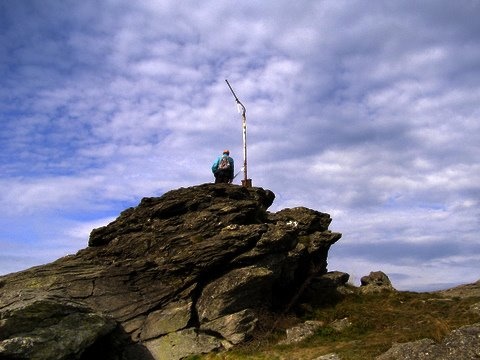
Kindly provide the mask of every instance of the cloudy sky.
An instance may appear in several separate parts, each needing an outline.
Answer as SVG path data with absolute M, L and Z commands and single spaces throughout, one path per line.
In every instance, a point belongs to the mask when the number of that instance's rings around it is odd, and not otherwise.
M 334 218 L 330 228 L 344 236 L 330 251 L 329 270 L 348 271 L 354 284 L 371 271 L 381 270 L 388 274 L 398 290 L 432 290 L 480 279 L 479 205 L 480 193 L 480 21 L 480 2 L 472 0 L 399 1 L 283 0 L 270 1 L 116 0 L 107 1 L 7 0 L 0 2 L 0 189 L 0 275 L 52 261 L 86 247 L 90 231 L 113 220 L 124 208 L 137 205 L 143 196 L 159 196 L 172 189 L 212 182 L 211 163 L 225 147 L 230 149 L 239 169 L 243 161 L 241 117 L 224 79 L 228 79 L 247 109 L 249 177 L 254 185 L 272 190 L 277 196 L 271 211 L 303 205 L 329 214 Z

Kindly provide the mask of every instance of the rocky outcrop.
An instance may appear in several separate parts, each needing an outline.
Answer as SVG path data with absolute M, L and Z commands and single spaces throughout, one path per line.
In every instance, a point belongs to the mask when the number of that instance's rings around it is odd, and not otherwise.
M 328 249 L 342 236 L 329 230 L 330 215 L 306 208 L 285 209 L 273 214 L 266 211 L 274 199 L 274 194 L 268 190 L 220 184 L 206 184 L 172 191 L 159 198 L 144 198 L 137 207 L 128 209 L 109 225 L 92 231 L 88 248 L 49 264 L 0 278 L 0 358 L 31 359 L 179 359 L 193 354 L 226 348 L 244 341 L 254 330 L 261 311 L 282 311 L 294 301 L 312 278 L 326 273 Z

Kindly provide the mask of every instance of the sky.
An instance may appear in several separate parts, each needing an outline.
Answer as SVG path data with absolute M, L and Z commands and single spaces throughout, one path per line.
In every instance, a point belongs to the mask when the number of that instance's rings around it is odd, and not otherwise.
M 332 215 L 331 231 L 342 232 L 343 238 L 330 249 L 328 270 L 348 272 L 354 285 L 372 271 L 384 271 L 398 290 L 424 291 L 441 289 L 480 280 L 480 162 L 480 1 L 344 0 L 251 1 L 95 0 L 2 0 L 0 10 L 0 275 L 43 264 L 86 247 L 90 231 L 115 219 L 125 208 L 137 205 L 143 197 L 160 196 L 170 190 L 214 181 L 210 166 L 223 149 L 229 149 L 239 171 L 243 162 L 242 120 L 225 79 L 229 81 L 247 111 L 248 176 L 256 186 L 271 190 L 277 195 L 270 212 L 301 205 Z M 243 173 L 234 180 L 239 185 Z

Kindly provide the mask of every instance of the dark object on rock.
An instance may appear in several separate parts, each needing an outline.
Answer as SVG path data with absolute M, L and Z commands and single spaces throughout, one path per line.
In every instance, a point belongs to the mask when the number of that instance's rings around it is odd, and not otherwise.
M 159 198 L 144 198 L 137 207 L 128 209 L 109 225 L 92 231 L 88 248 L 49 264 L 0 277 L 0 358 L 31 359 L 121 359 L 125 360 L 178 359 L 194 354 L 227 348 L 248 338 L 257 324 L 258 314 L 264 311 L 283 311 L 304 287 L 305 280 L 326 273 L 328 250 L 342 235 L 328 230 L 331 219 L 329 215 L 305 208 L 286 209 L 273 214 L 266 211 L 274 199 L 274 194 L 268 190 L 220 184 L 207 184 L 171 191 Z

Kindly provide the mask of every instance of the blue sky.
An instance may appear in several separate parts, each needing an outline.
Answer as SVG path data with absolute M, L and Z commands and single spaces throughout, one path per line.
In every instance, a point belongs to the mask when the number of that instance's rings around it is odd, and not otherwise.
M 1 122 L 0 275 L 43 264 L 86 247 L 90 231 L 113 220 L 124 208 L 137 205 L 143 196 L 158 196 L 172 189 L 211 182 L 210 163 L 227 147 L 239 166 L 242 162 L 242 126 L 233 98 L 224 80 L 228 79 L 247 108 L 249 176 L 256 185 L 273 191 L 277 197 L 270 210 L 303 205 L 332 215 L 331 230 L 343 233 L 343 239 L 331 248 L 328 269 L 349 272 L 354 283 L 371 271 L 385 271 L 398 289 L 430 291 L 480 279 L 479 205 L 480 193 L 480 107 L 480 2 L 476 1 L 257 1 L 92 1 L 8 0 L 0 2 L 0 116 Z

